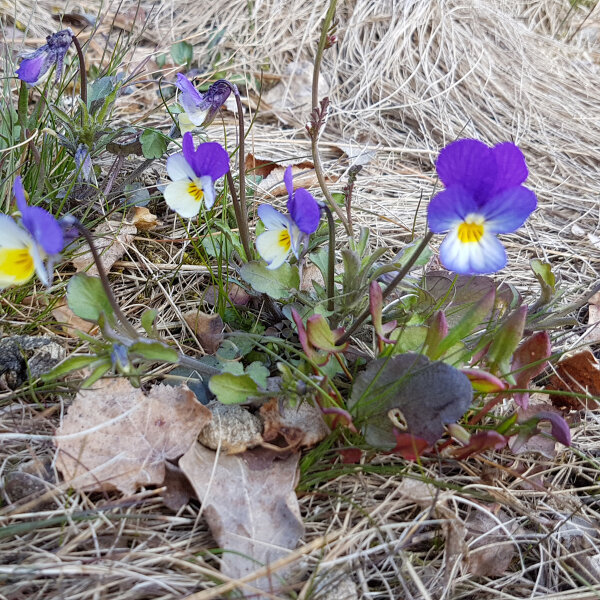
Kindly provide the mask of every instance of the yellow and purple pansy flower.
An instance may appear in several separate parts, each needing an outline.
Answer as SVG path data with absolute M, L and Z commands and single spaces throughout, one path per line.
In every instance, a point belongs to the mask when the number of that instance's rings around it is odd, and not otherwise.
M 440 248 L 440 260 L 447 269 L 462 274 L 481 274 L 497 272 L 506 265 L 507 259 L 505 249 L 495 235 L 513 232 L 523 225 L 527 218 L 536 209 L 537 201 L 534 192 L 521 185 L 528 178 L 528 171 L 522 151 L 513 143 L 505 142 L 491 148 L 478 140 L 464 139 L 449 144 L 441 152 L 435 167 L 439 177 L 446 187 L 431 200 L 428 210 L 428 224 L 433 233 L 448 233 Z
M 301 244 L 307 240 L 309 235 L 315 232 L 319 225 L 321 209 L 316 199 L 304 188 L 299 188 L 294 193 L 292 167 L 287 167 L 284 176 L 284 180 L 288 194 L 287 208 L 290 215 L 284 215 L 269 205 L 259 205 L 257 212 L 266 229 L 256 240 L 257 249 L 260 255 L 268 264 L 268 269 L 276 269 L 284 263 L 291 250 L 298 259 Z
M 49 285 L 52 280 L 54 258 L 64 249 L 64 239 L 62 227 L 52 215 L 40 207 L 32 207 L 28 206 L 21 178 L 17 176 L 13 188 L 21 218 L 20 224 L 7 215 L 0 214 L 0 289 L 25 283 L 36 273 L 44 285 Z
M 56 64 L 55 80 L 56 84 L 60 79 L 62 74 L 64 59 L 73 39 L 73 32 L 69 27 L 56 33 L 50 35 L 46 37 L 46 44 L 32 52 L 24 54 L 18 70 L 16 71 L 16 75 L 23 81 L 29 85 L 34 86 L 44 81 L 48 75 L 52 66 Z
M 208 210 L 214 205 L 215 199 L 214 182 L 229 172 L 229 156 L 225 149 L 217 142 L 208 142 L 201 144 L 195 150 L 192 134 L 188 132 L 183 135 L 183 151 L 170 156 L 167 160 L 166 166 L 168 174 L 172 181 L 164 190 L 164 197 L 169 207 L 185 218 L 192 218 L 198 215 L 202 201 Z

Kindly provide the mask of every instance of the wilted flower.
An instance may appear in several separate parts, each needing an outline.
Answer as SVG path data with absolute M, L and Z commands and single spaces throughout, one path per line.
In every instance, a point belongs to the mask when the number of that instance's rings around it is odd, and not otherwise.
M 18 70 L 17 69 L 16 74 L 21 80 L 30 85 L 36 85 L 44 81 L 53 65 L 56 65 L 55 80 L 56 84 L 60 79 L 62 74 L 64 58 L 71 44 L 73 37 L 73 32 L 69 27 L 56 33 L 47 36 L 45 45 L 32 52 L 24 54 Z
M 298 259 L 300 244 L 318 229 L 320 217 L 320 207 L 316 199 L 305 188 L 299 188 L 294 193 L 293 184 L 292 168 L 288 167 L 285 172 L 284 179 L 289 198 L 287 204 L 289 215 L 284 215 L 269 205 L 259 205 L 258 210 L 258 215 L 263 222 L 267 231 L 258 236 L 256 243 L 257 249 L 260 255 L 268 264 L 268 269 L 276 269 L 282 265 L 291 250 Z
M 49 285 L 52 279 L 53 262 L 55 257 L 63 250 L 64 244 L 63 232 L 61 226 L 53 216 L 42 208 L 28 206 L 20 177 L 16 177 L 13 188 L 18 208 L 21 213 L 21 223 L 19 224 L 11 217 L 0 214 L 0 289 L 26 282 L 36 273 L 44 285 Z
M 81 143 L 78 146 L 74 156 L 77 174 L 77 181 L 82 181 L 89 182 L 92 172 L 92 163 L 90 155 L 90 150 L 86 144 Z
M 195 150 L 192 134 L 188 132 L 183 135 L 183 152 L 172 155 L 167 159 L 166 167 L 169 177 L 174 181 L 167 185 L 164 191 L 165 200 L 170 208 L 185 218 L 192 218 L 198 214 L 202 200 L 208 210 L 214 205 L 215 199 L 214 182 L 229 171 L 229 156 L 225 149 L 217 142 L 208 142 L 201 144 Z
M 483 274 L 498 271 L 506 265 L 506 252 L 495 234 L 510 233 L 522 226 L 537 204 L 535 193 L 521 185 L 527 178 L 528 172 L 523 154 L 515 144 L 508 142 L 502 143 L 491 148 L 479 141 L 471 139 L 463 139 L 450 144 L 441 151 L 436 166 L 438 175 L 447 188 L 435 196 L 429 204 L 428 215 L 429 228 L 435 233 L 448 233 L 440 248 L 440 258 L 445 267 L 460 274 Z
M 180 129 L 184 133 L 194 128 L 192 127 L 206 126 L 212 122 L 217 112 L 226 101 L 231 92 L 230 84 L 225 80 L 219 80 L 211 85 L 204 95 L 198 91 L 191 81 L 188 80 L 181 72 L 177 77 L 176 85 L 181 92 L 180 101 L 185 111 L 179 118 Z

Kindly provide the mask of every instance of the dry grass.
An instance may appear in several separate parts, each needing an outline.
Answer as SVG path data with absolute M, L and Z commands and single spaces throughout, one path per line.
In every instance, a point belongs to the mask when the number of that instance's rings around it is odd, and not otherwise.
M 575 297 L 597 282 L 600 262 L 598 198 L 600 131 L 597 126 L 600 82 L 600 13 L 587 3 L 573 10 L 568 0 L 507 1 L 347 0 L 338 9 L 338 45 L 325 56 L 323 75 L 330 87 L 332 110 L 321 145 L 329 172 L 340 175 L 339 189 L 352 162 L 336 148 L 342 142 L 376 153 L 359 177 L 356 190 L 357 221 L 372 228 L 375 243 L 397 250 L 410 239 L 414 218 L 418 235 L 425 230 L 425 204 L 435 185 L 433 162 L 440 148 L 458 136 L 473 136 L 490 143 L 512 138 L 524 150 L 540 207 L 525 229 L 507 239 L 511 265 L 500 275 L 527 293 L 536 287 L 527 262 L 535 256 L 551 262 L 568 296 Z M 600 420 L 591 410 L 573 429 L 573 449 L 560 448 L 554 459 L 493 453 L 458 464 L 447 461 L 411 465 L 386 457 L 338 475 L 329 471 L 334 454 L 324 456 L 322 477 L 300 494 L 307 535 L 292 558 L 298 568 L 298 583 L 289 582 L 300 598 L 473 599 L 545 598 L 583 600 L 600 596 L 600 524 L 596 460 Z M 39 489 L 22 504 L 2 507 L 0 523 L 4 527 L 35 524 L 0 540 L 0 599 L 68 600 L 179 598 L 191 594 L 201 600 L 219 579 L 218 559 L 207 551 L 215 546 L 194 503 L 175 515 L 162 506 L 159 490 L 145 491 L 132 498 L 72 494 L 51 477 L 42 498 Z M 182 38 L 194 43 L 201 64 L 211 65 L 218 50 L 230 73 L 243 73 L 256 83 L 263 67 L 268 88 L 283 82 L 288 109 L 264 106 L 249 136 L 249 152 L 286 160 L 310 154 L 303 128 L 309 106 L 297 107 L 297 81 L 285 74 L 289 63 L 312 58 L 326 6 L 325 0 L 233 0 L 199 4 L 196 0 L 174 0 L 144 7 L 147 27 L 142 44 L 127 60 L 132 64 Z M 196 305 L 208 281 L 204 267 L 188 265 L 172 278 L 187 245 L 166 240 L 187 235 L 165 211 L 163 228 L 133 242 L 114 285 L 126 313 L 136 319 L 146 305 L 159 309 L 159 330 L 192 353 L 198 346 L 190 330 L 181 335 L 181 314 Z M 14 434 L 1 440 L 0 471 L 2 477 L 26 461 L 51 461 L 53 453 L 49 437 L 68 404 L 68 394 L 49 394 L 40 405 L 32 394 L 0 394 L 0 434 Z M 52 29 L 47 3 L 5 2 L 0 4 L 7 39 L 12 39 L 13 16 L 39 38 Z M 515 554 L 508 570 L 500 577 L 473 576 L 465 557 L 479 544 L 514 545 Z M 119 107 L 122 116 L 143 116 L 162 126 L 165 121 L 152 88 L 143 88 L 140 94 L 123 98 Z M 501 509 L 507 520 L 498 520 L 495 537 L 459 539 L 463 530 L 451 527 L 478 511 L 497 517 Z M 407 475 L 435 483 L 441 491 L 435 502 L 417 503 L 403 493 Z M 28 321 L 37 309 L 20 306 L 0 326 L 8 333 Z M 103 7 L 107 15 L 135 15 L 135 2 L 128 0 Z M 222 126 L 210 132 L 217 139 L 235 140 L 232 118 Z M 259 89 L 250 89 L 248 107 L 256 107 Z M 207 51 L 207 43 L 225 28 L 217 47 Z M 68 5 L 94 14 L 98 4 Z M 291 590 L 275 590 L 272 598 L 289 598 Z M 41 331 L 57 334 L 51 325 Z

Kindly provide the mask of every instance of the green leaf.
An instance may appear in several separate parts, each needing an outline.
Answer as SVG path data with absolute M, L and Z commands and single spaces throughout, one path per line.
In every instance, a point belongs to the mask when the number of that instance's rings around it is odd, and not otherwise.
M 88 389 L 93 385 L 112 368 L 112 363 L 110 359 L 106 358 L 99 361 L 89 377 L 85 380 L 81 386 L 81 389 Z
M 528 307 L 523 305 L 511 314 L 500 327 L 493 337 L 488 351 L 486 357 L 490 372 L 495 375 L 507 373 L 511 371 L 510 362 L 523 336 Z
M 154 321 L 157 315 L 156 311 L 152 309 L 147 309 L 142 315 L 141 320 L 141 324 L 143 328 L 149 336 L 153 337 L 155 333 L 154 326 Z
M 269 375 L 269 370 L 261 363 L 256 361 L 252 363 L 246 367 L 246 372 L 260 388 L 266 389 L 267 385 L 267 379 Z
M 174 349 L 167 347 L 160 342 L 138 342 L 133 344 L 129 348 L 129 353 L 140 356 L 147 360 L 154 361 L 162 361 L 172 363 L 178 362 L 178 354 Z
M 218 400 L 225 404 L 239 404 L 245 402 L 251 397 L 257 395 L 258 391 L 258 387 L 254 380 L 248 374 L 240 375 L 235 375 L 228 373 L 222 373 L 211 377 L 209 381 L 209 388 L 212 393 L 216 395 Z
M 367 368 L 355 379 L 349 401 L 349 407 L 357 423 L 361 424 L 367 442 L 374 447 L 390 449 L 397 445 L 393 430 L 395 425 L 389 417 L 391 411 L 404 422 L 407 432 L 432 444 L 444 434 L 444 425 L 457 422 L 471 406 L 473 392 L 469 379 L 454 367 L 439 361 L 431 362 L 423 355 L 408 353 L 385 359 L 380 359 L 370 362 Z
M 72 356 L 67 359 L 55 367 L 49 372 L 42 375 L 40 379 L 44 382 L 49 382 L 54 381 L 66 374 L 71 372 L 88 366 L 98 360 L 98 357 L 94 355 L 80 355 L 76 356 Z
M 298 268 L 285 263 L 277 269 L 273 270 L 268 269 L 266 263 L 259 261 L 252 261 L 243 265 L 240 270 L 240 276 L 257 292 L 266 294 L 275 299 L 286 299 L 294 295 L 300 284 Z
M 530 265 L 533 272 L 541 287 L 541 293 L 539 301 L 539 304 L 544 305 L 549 303 L 554 295 L 556 280 L 549 263 L 545 263 L 538 259 L 531 259 Z
M 329 352 L 337 352 L 344 349 L 344 346 L 335 346 L 336 339 L 329 325 L 324 317 L 319 313 L 308 318 L 306 326 L 308 341 L 316 348 Z
M 67 302 L 70 309 L 79 317 L 87 321 L 97 323 L 103 314 L 109 322 L 114 322 L 114 316 L 112 307 L 99 278 L 89 276 L 83 273 L 79 273 L 70 278 L 67 288 Z
M 447 351 L 472 333 L 485 322 L 493 308 L 495 296 L 495 289 L 491 289 L 480 301 L 469 309 L 458 323 L 449 331 L 447 336 L 439 343 L 435 352 L 432 352 L 431 358 L 438 358 L 443 356 Z
M 398 328 L 389 334 L 388 338 L 396 342 L 393 348 L 393 354 L 399 354 L 409 352 L 418 352 L 423 349 L 427 336 L 428 328 L 424 326 L 409 326 L 402 328 Z
M 187 42 L 181 41 L 171 46 L 170 52 L 173 59 L 176 64 L 190 64 L 193 58 L 193 46 Z
M 142 151 L 145 158 L 150 159 L 157 159 L 163 156 L 166 151 L 168 143 L 168 139 L 161 133 L 152 129 L 145 129 L 141 136 L 140 140 L 142 145 Z
M 89 112 L 93 114 L 101 107 L 108 96 L 114 91 L 116 79 L 110 76 L 106 76 L 95 80 L 88 86 L 88 99 Z

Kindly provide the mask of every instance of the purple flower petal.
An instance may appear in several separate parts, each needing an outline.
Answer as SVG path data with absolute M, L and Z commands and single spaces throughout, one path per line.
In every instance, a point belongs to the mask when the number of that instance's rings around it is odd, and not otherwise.
M 537 200 L 534 192 L 522 186 L 512 187 L 489 199 L 481 209 L 481 213 L 485 218 L 485 224 L 486 230 L 492 233 L 509 233 L 514 231 L 521 227 L 528 217 L 535 209 L 537 205 Z
M 237 87 L 225 80 L 218 80 L 209 87 L 204 96 L 208 111 L 203 123 L 205 126 L 211 123 L 219 110 L 225 103 L 231 93 L 233 87 L 237 91 Z
M 177 76 L 177 80 L 176 85 L 181 92 L 180 101 L 186 113 L 193 114 L 199 109 L 206 110 L 209 106 L 200 92 L 196 88 L 183 74 L 179 73 Z
M 480 212 L 478 206 L 470 192 L 459 185 L 454 185 L 435 195 L 428 205 L 428 225 L 432 232 L 437 233 L 444 233 L 456 227 L 459 223 L 464 221 L 468 214 Z
M 186 132 L 183 136 L 183 140 L 182 147 L 184 157 L 187 162 L 195 171 L 194 166 L 194 158 L 195 150 L 194 146 L 193 137 L 190 132 Z
M 193 159 L 192 166 L 195 172 L 198 177 L 209 176 L 215 181 L 227 173 L 230 169 L 229 162 L 229 155 L 219 143 L 215 142 L 207 142 L 199 145 L 194 154 Z M 184 157 L 186 151 L 184 145 Z
M 283 179 L 284 179 L 285 184 L 289 198 L 291 199 L 293 195 L 294 190 L 293 185 L 293 180 L 292 167 L 288 166 L 285 171 Z
M 44 73 L 42 73 L 42 70 L 44 63 L 45 56 L 41 53 L 36 56 L 31 58 L 24 58 L 21 62 L 19 67 L 16 72 L 17 77 L 21 80 L 30 85 L 35 85 Z
M 513 187 L 519 186 L 528 178 L 528 171 L 522 151 L 514 144 L 510 142 L 504 142 L 493 147 L 492 152 L 496 165 L 496 180 L 493 187 L 490 191 L 490 196 L 496 195 L 500 192 Z
M 21 176 L 16 176 L 13 186 L 13 192 L 16 198 L 17 206 L 19 211 L 23 214 L 28 210 L 28 206 L 24 188 L 22 182 Z
M 22 213 L 22 222 L 25 227 L 31 234 L 36 241 L 48 255 L 57 254 L 63 250 L 64 246 L 64 240 L 62 228 L 56 219 L 49 213 L 41 207 L 27 207 L 26 211 Z
M 540 420 L 548 420 L 551 424 L 551 434 L 556 440 L 566 446 L 571 446 L 571 437 L 569 425 L 567 423 L 561 415 L 550 411 L 539 411 L 534 416 Z
M 319 225 L 321 210 L 319 205 L 315 198 L 304 188 L 299 188 L 290 198 L 287 203 L 287 207 L 292 219 L 296 225 L 303 233 L 310 234 L 314 233 L 317 229 Z
M 436 170 L 442 182 L 448 187 L 454 185 L 460 185 L 471 193 L 478 202 L 483 201 L 487 198 L 496 179 L 496 163 L 491 149 L 481 141 L 470 139 L 462 139 L 448 145 L 441 151 L 436 164 Z
M 449 270 L 461 274 L 472 275 L 493 273 L 503 268 L 506 264 L 506 253 L 503 246 L 492 234 L 485 232 L 479 242 L 461 242 L 457 234 L 458 228 L 454 228 L 445 238 L 440 248 L 440 258 L 443 265 Z

